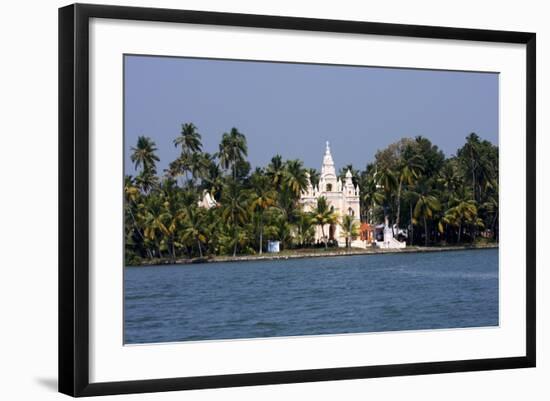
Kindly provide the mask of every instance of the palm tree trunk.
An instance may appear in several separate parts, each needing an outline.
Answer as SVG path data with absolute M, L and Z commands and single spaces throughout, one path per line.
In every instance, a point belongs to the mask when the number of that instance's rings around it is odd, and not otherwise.
M 259 254 L 262 255 L 263 248 L 262 244 L 263 240 L 263 225 L 261 219 L 260 221 L 260 225 L 259 242 Z
M 197 243 L 199 251 L 199 255 L 201 259 L 203 256 L 200 240 L 197 237 Z
M 396 225 L 396 229 L 399 230 L 400 218 L 400 211 L 401 205 L 400 200 L 401 196 L 402 184 L 402 179 L 400 179 L 398 188 L 397 199 L 397 208 Z
M 425 236 L 425 245 L 427 248 L 428 244 L 428 230 L 427 221 L 426 217 L 423 217 L 424 224 Z
M 458 235 L 457 242 L 460 243 L 461 239 L 462 223 L 460 223 L 459 226 Z
M 237 256 L 236 255 L 237 249 L 237 240 L 236 229 L 235 231 L 234 240 L 233 253 L 233 257 Z
M 325 236 L 324 229 L 324 225 L 321 225 L 322 234 L 325 247 L 325 250 L 328 250 L 328 242 Z
M 410 222 L 411 230 L 410 239 L 410 243 L 411 247 L 413 245 L 414 237 L 414 232 L 413 215 L 412 206 L 412 202 L 409 202 L 410 216 Z

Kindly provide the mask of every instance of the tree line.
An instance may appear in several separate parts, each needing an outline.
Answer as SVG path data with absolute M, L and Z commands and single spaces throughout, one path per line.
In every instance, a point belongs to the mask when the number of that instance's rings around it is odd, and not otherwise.
M 136 175 L 125 175 L 124 187 L 125 201 L 125 251 L 126 265 L 139 264 L 144 260 L 190 258 L 218 255 L 262 254 L 268 240 L 279 240 L 283 249 L 336 246 L 328 241 L 314 242 L 315 226 L 324 232 L 326 224 L 339 224 L 348 244 L 359 235 L 359 226 L 348 216 L 338 216 L 323 197 L 319 198 L 315 209 L 305 212 L 300 203 L 300 195 L 306 188 L 309 177 L 314 186 L 319 185 L 320 171 L 305 167 L 301 160 L 286 160 L 276 154 L 267 166 L 253 169 L 247 160 L 248 149 L 245 135 L 235 128 L 223 134 L 216 153 L 211 154 L 203 150 L 200 132 L 193 123 L 185 123 L 173 143 L 180 153 L 160 175 L 157 170 L 158 150 L 152 138 L 140 136 L 130 152 Z M 361 221 L 375 224 L 387 221 L 392 228 L 408 230 L 408 243 L 425 246 L 454 243 L 476 242 L 480 235 L 492 240 L 498 240 L 498 148 L 473 133 L 466 137 L 465 144 L 449 159 L 425 137 L 405 138 L 377 152 L 374 161 L 360 171 L 349 163 L 338 172 L 342 181 L 348 169 L 352 171 L 354 184 L 360 187 Z M 216 207 L 206 208 L 198 205 L 206 192 L 216 201 Z

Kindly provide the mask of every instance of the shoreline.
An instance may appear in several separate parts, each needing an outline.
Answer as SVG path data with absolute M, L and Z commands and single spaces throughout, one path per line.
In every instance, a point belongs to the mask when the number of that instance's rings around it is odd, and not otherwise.
M 318 250 L 307 250 L 301 253 L 297 249 L 288 254 L 284 251 L 278 254 L 247 255 L 237 256 L 219 256 L 188 259 L 178 259 L 174 261 L 167 259 L 158 259 L 145 262 L 139 265 L 131 265 L 125 267 L 134 268 L 161 265 L 183 265 L 213 263 L 242 262 L 260 261 L 281 260 L 326 257 L 372 255 L 415 253 L 445 252 L 467 250 L 499 249 L 499 243 L 494 244 L 464 245 L 442 246 L 426 247 L 418 246 L 395 249 L 384 249 L 376 248 L 368 249 L 354 248 L 338 251 L 330 250 L 326 251 L 321 248 Z

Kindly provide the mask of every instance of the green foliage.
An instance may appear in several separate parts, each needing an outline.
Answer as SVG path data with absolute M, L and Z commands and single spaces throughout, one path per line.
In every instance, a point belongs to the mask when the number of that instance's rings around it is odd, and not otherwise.
M 309 212 L 302 209 L 299 196 L 307 188 L 308 178 L 314 187 L 319 183 L 319 172 L 312 168 L 306 168 L 300 160 L 286 160 L 276 154 L 267 166 L 252 171 L 247 160 L 248 148 L 245 135 L 234 128 L 222 135 L 217 153 L 212 155 L 203 151 L 200 132 L 193 123 L 182 124 L 180 135 L 172 142 L 181 151 L 176 160 L 172 161 L 162 177 L 157 174 L 156 164 L 159 160 L 155 142 L 146 136 L 140 136 L 131 151 L 130 157 L 136 171 L 136 176 L 126 176 L 124 181 L 126 265 L 134 265 L 146 260 L 191 258 L 217 255 L 262 254 L 268 240 L 279 240 L 283 249 L 315 246 L 315 230 L 321 230 L 324 248 L 333 245 L 324 231 L 327 224 L 338 224 L 348 247 L 359 234 L 359 224 L 349 216 L 338 216 L 325 198 L 320 197 L 315 208 Z M 499 213 L 498 162 L 498 147 L 471 133 L 455 156 L 446 159 L 440 150 L 425 137 L 405 138 L 377 152 L 374 161 L 361 171 L 349 164 L 340 169 L 339 176 L 343 181 L 348 170 L 352 171 L 353 183 L 360 188 L 361 221 L 376 225 L 387 221 L 390 226 L 408 230 L 410 243 L 424 245 L 498 240 Z M 217 205 L 208 209 L 198 204 L 209 193 Z

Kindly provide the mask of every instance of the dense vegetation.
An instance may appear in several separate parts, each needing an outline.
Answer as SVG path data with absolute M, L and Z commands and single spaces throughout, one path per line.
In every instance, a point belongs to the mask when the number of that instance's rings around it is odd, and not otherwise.
M 143 259 L 197 257 L 262 253 L 268 240 L 280 240 L 283 248 L 320 246 L 325 248 L 334 243 L 313 244 L 314 228 L 329 223 L 340 224 L 347 240 L 358 235 L 358 226 L 336 215 L 321 197 L 315 210 L 306 213 L 300 208 L 299 198 L 307 183 L 307 172 L 316 186 L 320 174 L 317 170 L 305 167 L 301 160 L 285 160 L 277 154 L 266 167 L 252 169 L 247 159 L 248 151 L 246 137 L 234 127 L 222 136 L 217 153 L 211 154 L 203 152 L 200 133 L 192 123 L 185 123 L 174 143 L 181 153 L 160 176 L 155 165 L 159 160 L 155 143 L 148 137 L 141 136 L 130 152 L 137 175 L 124 177 L 126 264 L 139 264 Z M 352 170 L 354 183 L 361 187 L 361 220 L 373 224 L 388 221 L 391 227 L 409 229 L 408 244 L 431 245 L 475 242 L 481 235 L 492 240 L 498 240 L 498 147 L 472 133 L 467 137 L 464 145 L 449 159 L 425 137 L 405 138 L 376 153 L 374 162 L 367 164 L 365 170 L 359 170 L 350 164 L 339 170 L 342 180 L 348 169 Z M 209 209 L 197 205 L 207 190 L 218 205 Z

